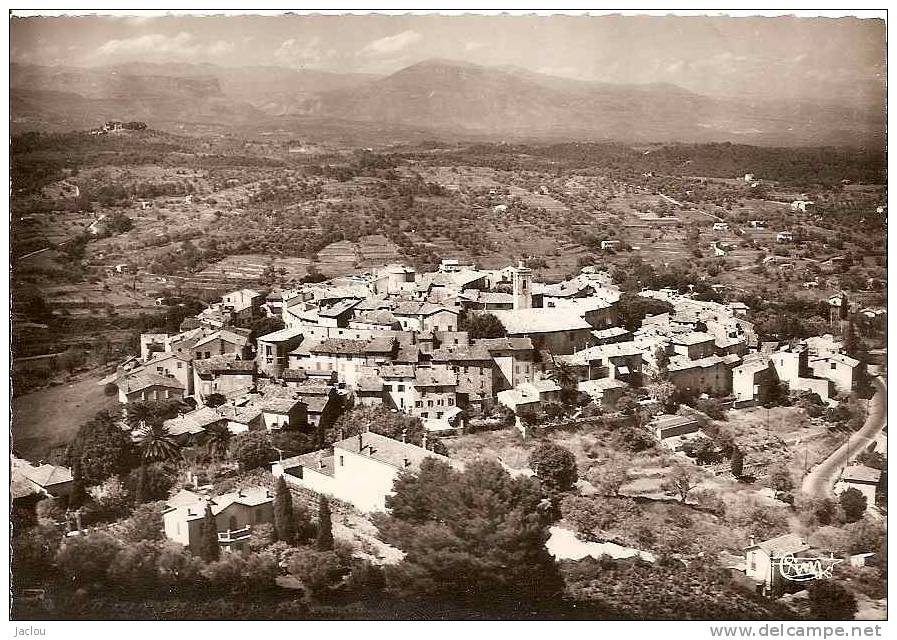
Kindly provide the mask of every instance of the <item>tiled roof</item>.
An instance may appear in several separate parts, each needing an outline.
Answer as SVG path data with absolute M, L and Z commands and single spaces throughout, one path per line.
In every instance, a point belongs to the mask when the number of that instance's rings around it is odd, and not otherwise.
M 471 345 L 456 345 L 444 346 L 432 352 L 431 357 L 434 362 L 484 361 L 491 360 L 491 356 L 486 346 L 480 343 L 476 343 Z
M 290 412 L 298 405 L 306 403 L 302 400 L 297 398 L 275 397 L 267 397 L 259 402 L 259 407 L 263 412 L 267 412 L 285 414 Z
M 174 378 L 144 371 L 141 371 L 133 374 L 129 374 L 119 386 L 124 385 L 124 393 L 130 393 L 138 391 L 154 386 L 160 386 L 168 388 L 183 390 L 185 389 L 184 385 Z
M 379 367 L 378 372 L 381 378 L 409 378 L 414 377 L 414 368 L 410 365 L 388 365 Z
M 211 505 L 212 515 L 218 515 L 233 504 L 240 504 L 252 507 L 273 502 L 274 496 L 270 490 L 262 486 L 257 486 L 211 497 L 199 496 L 197 500 L 188 503 L 191 492 L 187 492 L 177 501 L 181 504 L 174 505 L 170 499 L 167 503 L 170 509 L 178 511 L 181 519 L 189 521 L 203 518 L 207 504 Z
M 508 310 L 497 310 L 492 312 L 502 323 L 509 334 L 551 333 L 552 332 L 578 330 L 591 330 L 592 326 L 570 308 L 557 307 L 555 308 L 539 308 Z
M 362 355 L 366 352 L 368 341 L 339 338 L 328 338 L 321 341 L 317 344 L 309 347 L 310 353 Z
M 316 451 L 285 459 L 279 463 L 285 471 L 301 466 L 307 469 L 332 477 L 334 473 L 334 455 L 326 455 L 321 451 Z
M 318 315 L 322 317 L 337 317 L 349 311 L 355 307 L 360 300 L 350 298 L 348 299 L 344 299 L 328 307 L 322 307 L 318 309 Z
M 810 548 L 806 542 L 796 534 L 790 533 L 768 540 L 753 545 L 765 551 L 772 557 L 778 557 L 807 550 Z
M 43 487 L 47 487 L 58 484 L 70 482 L 74 479 L 71 472 L 68 468 L 47 464 L 42 464 L 38 466 L 23 465 L 20 471 L 22 475 L 30 480 L 37 485 Z
M 199 375 L 215 372 L 221 372 L 228 371 L 232 372 L 249 373 L 253 372 L 256 368 L 256 364 L 254 360 L 247 360 L 239 359 L 236 354 L 223 354 L 209 357 L 211 358 L 194 360 L 194 368 Z
M 257 341 L 272 342 L 279 342 L 288 341 L 302 336 L 303 332 L 301 328 L 286 328 L 269 333 L 259 337 Z
M 360 392 L 382 392 L 383 390 L 384 383 L 383 379 L 377 376 L 362 376 L 357 379 L 355 386 L 356 390 Z
M 419 368 L 415 374 L 415 386 L 452 386 L 457 385 L 457 377 L 453 371 L 443 369 L 423 368 Z
M 208 407 L 202 406 L 193 411 L 165 421 L 163 423 L 171 435 L 176 436 L 186 434 L 197 434 L 205 431 L 207 426 L 226 419 L 214 409 Z
M 881 471 L 877 469 L 872 468 L 862 465 L 855 465 L 845 468 L 841 475 L 841 479 L 848 482 L 855 482 L 876 484 L 880 481 L 881 475 Z
M 531 339 L 526 337 L 505 337 L 501 338 L 482 338 L 475 341 L 475 344 L 484 346 L 489 352 L 502 350 L 527 351 L 535 349 Z
M 357 436 L 353 436 L 340 441 L 333 445 L 334 449 L 340 449 L 363 455 L 388 465 L 401 469 L 416 469 L 425 458 L 432 457 L 446 461 L 449 459 L 418 446 L 402 442 L 371 432 L 367 432 Z M 407 459 L 408 465 L 404 464 Z
M 688 332 L 672 336 L 672 342 L 685 345 L 694 345 L 715 340 L 713 335 L 705 332 Z

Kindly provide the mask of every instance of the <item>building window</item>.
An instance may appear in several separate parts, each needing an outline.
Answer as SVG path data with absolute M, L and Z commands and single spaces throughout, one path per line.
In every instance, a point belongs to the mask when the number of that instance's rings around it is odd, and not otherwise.
M 448 398 L 447 401 L 448 406 L 453 406 L 454 404 L 454 399 L 452 398 Z
M 415 407 L 417 408 L 421 408 L 423 405 L 422 401 L 418 400 L 419 401 L 415 401 Z
M 406 391 L 405 390 L 405 386 L 404 384 L 401 384 L 397 385 L 397 391 L 402 392 Z
M 340 466 L 344 466 L 344 456 L 340 455 L 339 458 L 339 462 Z
M 384 385 L 384 390 L 390 392 L 392 391 L 392 385 L 390 384 L 386 384 L 388 385 Z
M 432 400 L 428 400 L 427 403 L 428 408 L 430 408 L 434 406 L 434 401 Z
M 833 370 L 834 370 L 837 368 L 837 364 L 834 362 L 833 361 L 830 365 L 830 369 Z
M 437 412 L 436 415 L 437 419 L 442 418 L 443 414 L 443 412 Z
M 424 418 L 428 418 L 429 415 L 428 412 L 422 412 L 422 417 Z

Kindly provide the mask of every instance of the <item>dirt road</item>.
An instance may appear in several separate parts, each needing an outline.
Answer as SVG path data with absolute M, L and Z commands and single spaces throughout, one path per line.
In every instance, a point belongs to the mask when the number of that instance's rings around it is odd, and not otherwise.
M 876 391 L 869 403 L 869 413 L 863 426 L 855 433 L 851 434 L 848 440 L 831 455 L 812 469 L 810 473 L 806 475 L 802 484 L 802 492 L 808 495 L 819 497 L 831 496 L 833 487 L 843 467 L 847 465 L 849 461 L 858 455 L 870 444 L 874 441 L 886 423 L 886 399 L 887 387 L 884 379 L 878 376 L 873 382 L 876 387 Z

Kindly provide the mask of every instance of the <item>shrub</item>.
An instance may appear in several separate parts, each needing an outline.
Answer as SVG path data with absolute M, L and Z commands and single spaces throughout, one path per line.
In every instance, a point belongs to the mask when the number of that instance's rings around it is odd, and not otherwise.
M 840 494 L 840 504 L 846 521 L 851 523 L 857 521 L 861 518 L 867 507 L 867 499 L 860 491 L 854 488 L 850 488 Z

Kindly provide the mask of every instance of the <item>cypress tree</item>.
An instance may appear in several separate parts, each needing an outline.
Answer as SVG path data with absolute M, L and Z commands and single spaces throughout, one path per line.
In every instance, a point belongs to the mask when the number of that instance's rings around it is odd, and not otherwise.
M 134 500 L 136 505 L 140 505 L 147 501 L 147 473 L 145 464 L 141 464 L 138 470 L 134 493 Z
M 87 495 L 83 480 L 81 468 L 80 460 L 76 458 L 72 465 L 72 471 L 73 481 L 71 490 L 68 499 L 68 508 L 72 509 L 76 509 L 83 505 L 86 500 Z
M 316 544 L 316 549 L 320 551 L 332 550 L 334 541 L 333 538 L 330 506 L 329 501 L 326 496 L 321 495 L 319 500 L 318 521 Z
M 276 540 L 285 542 L 290 545 L 296 545 L 297 530 L 291 495 L 282 475 L 277 481 L 274 505 L 274 531 Z
M 742 476 L 744 463 L 744 455 L 739 448 L 734 448 L 730 461 L 730 469 L 733 476 L 739 478 Z
M 211 505 L 207 503 L 203 519 L 200 528 L 199 554 L 205 561 L 209 562 L 218 560 L 220 556 L 220 549 L 218 543 L 218 536 L 217 525 L 211 509 Z

